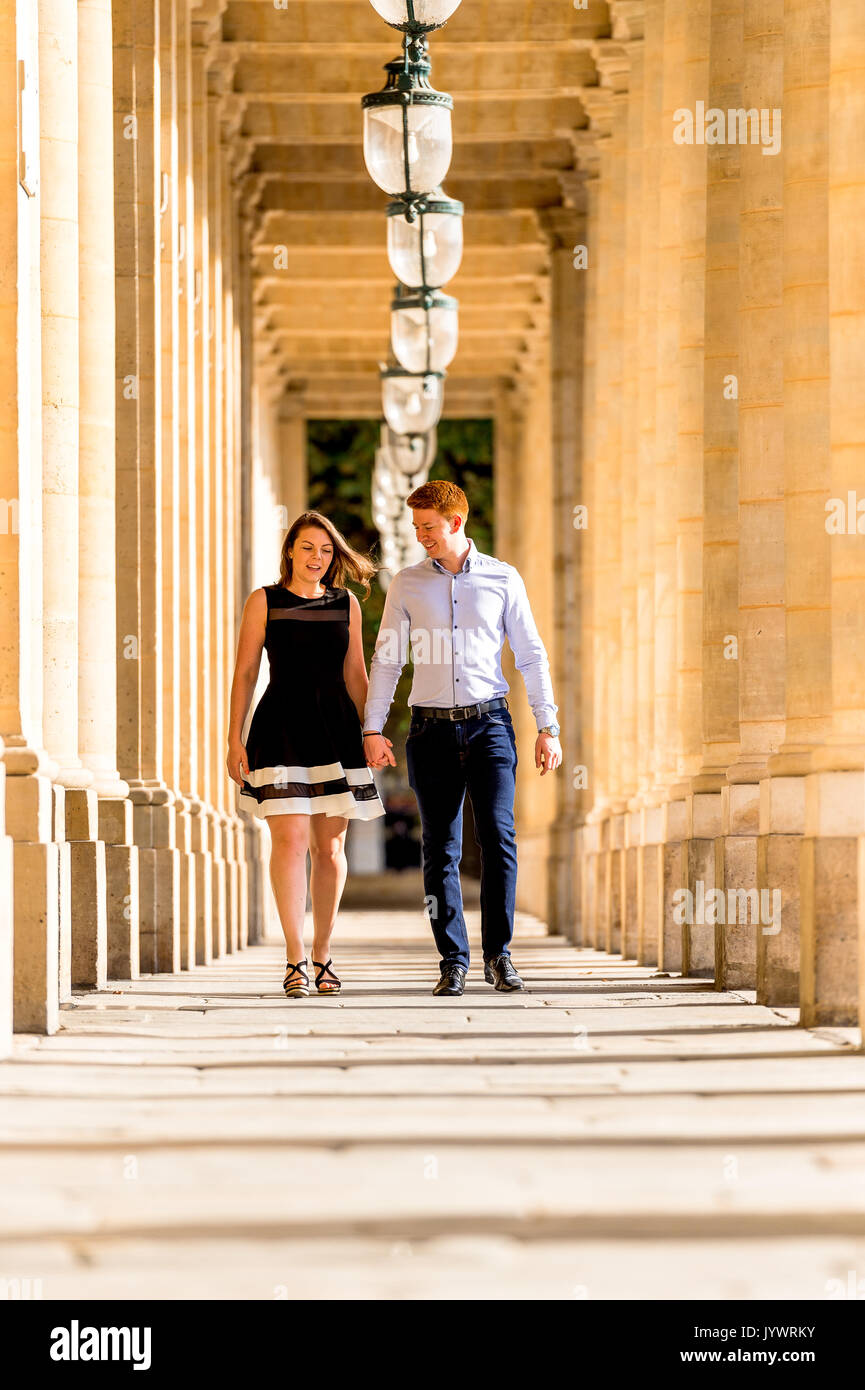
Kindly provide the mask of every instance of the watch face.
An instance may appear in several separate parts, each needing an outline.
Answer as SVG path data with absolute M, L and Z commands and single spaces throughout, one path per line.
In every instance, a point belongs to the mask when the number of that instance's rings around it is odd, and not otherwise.
M 552 737 L 558 737 L 560 732 L 560 727 L 555 723 L 549 726 L 549 731 Z

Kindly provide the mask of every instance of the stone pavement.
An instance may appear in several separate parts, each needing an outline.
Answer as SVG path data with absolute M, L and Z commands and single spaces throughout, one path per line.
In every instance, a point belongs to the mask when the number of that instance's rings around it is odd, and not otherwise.
M 705 980 L 679 980 L 545 936 L 541 922 L 521 915 L 513 954 L 530 984 L 526 996 L 501 996 L 485 985 L 475 963 L 463 999 L 432 999 L 436 965 L 425 921 L 416 911 L 367 908 L 344 912 L 334 955 L 345 984 L 341 997 L 288 1001 L 281 992 L 283 949 L 269 943 L 180 976 L 152 976 L 74 997 L 55 1036 L 21 1036 L 13 1059 L 0 1064 L 0 1279 L 39 1280 L 42 1298 L 314 1298 L 439 1299 L 826 1298 L 828 1280 L 865 1280 L 865 1061 L 852 1032 L 800 1030 L 790 1012 L 757 1007 L 747 995 L 714 992 Z

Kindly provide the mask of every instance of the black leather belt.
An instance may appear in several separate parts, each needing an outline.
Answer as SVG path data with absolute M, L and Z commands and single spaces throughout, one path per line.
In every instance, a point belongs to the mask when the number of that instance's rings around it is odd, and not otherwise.
M 461 721 L 478 716 L 484 713 L 508 707 L 507 700 L 502 697 L 468 706 L 448 708 L 438 707 L 423 707 L 415 705 L 410 707 L 412 716 L 419 716 L 423 718 L 446 719 L 455 722 Z

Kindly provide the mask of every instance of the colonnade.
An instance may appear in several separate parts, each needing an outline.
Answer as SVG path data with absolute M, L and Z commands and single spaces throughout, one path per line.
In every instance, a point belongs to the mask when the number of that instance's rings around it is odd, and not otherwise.
M 566 761 L 552 786 L 533 769 L 534 724 L 516 678 L 520 903 L 578 941 L 800 1009 L 805 1024 L 857 1023 L 865 987 L 865 591 L 865 409 L 861 372 L 865 356 L 865 12 L 858 0 L 609 0 L 610 34 L 587 40 L 599 82 L 578 87 L 588 125 L 569 131 L 575 167 L 557 171 L 560 204 L 520 209 L 518 253 L 533 285 L 525 338 L 511 375 L 495 377 L 497 553 L 519 566 L 552 655 Z M 72 988 L 205 962 L 254 940 L 269 905 L 265 830 L 240 814 L 224 762 L 228 694 L 240 608 L 250 588 L 275 578 L 281 536 L 303 503 L 305 415 L 353 409 L 355 385 L 331 403 L 326 340 L 300 381 L 292 352 L 313 351 L 284 302 L 253 301 L 253 266 L 263 285 L 273 282 L 274 227 L 291 241 L 300 294 L 317 245 L 301 212 L 271 176 L 286 151 L 256 151 L 255 139 L 302 142 L 293 87 L 265 110 L 267 78 L 243 63 L 270 53 L 237 12 L 222 33 L 227 0 L 0 0 L 0 567 L 0 1049 L 16 1030 L 52 1032 Z M 331 143 L 348 141 L 335 107 Z
M 221 2 L 177 0 L 5 0 L 0 7 L 0 157 L 3 260 L 0 419 L 0 736 L 0 1017 L 6 1046 L 12 1029 L 51 1033 L 70 990 L 148 971 L 175 971 L 241 948 L 259 929 L 266 882 L 262 828 L 236 812 L 235 790 L 224 765 L 228 691 L 240 607 L 251 582 L 250 478 L 254 445 L 248 226 L 241 199 L 244 149 L 218 43 Z
M 805 1024 L 856 1024 L 865 1001 L 862 924 L 865 919 L 865 522 L 858 524 L 858 497 L 865 496 L 865 140 L 865 9 L 855 0 L 649 0 L 621 7 L 620 46 L 607 54 L 592 119 L 602 138 L 580 158 L 585 179 L 574 203 L 574 241 L 588 250 L 584 272 L 562 252 L 552 254 L 553 297 L 575 296 L 574 277 L 584 278 L 586 316 L 552 315 L 553 351 L 569 368 L 552 393 L 583 393 L 579 444 L 563 436 L 552 465 L 572 482 L 560 495 L 558 562 L 580 567 L 580 610 L 558 651 L 565 672 L 578 651 L 580 718 L 569 750 L 587 774 L 560 791 L 564 817 L 577 797 L 575 940 L 628 954 L 665 971 L 714 976 L 718 987 L 752 989 L 767 1005 L 799 1006 Z M 571 530 L 565 512 L 573 498 L 587 510 Z M 562 855 L 552 877 L 560 886 L 571 870 Z M 730 112 L 750 113 L 734 130 Z

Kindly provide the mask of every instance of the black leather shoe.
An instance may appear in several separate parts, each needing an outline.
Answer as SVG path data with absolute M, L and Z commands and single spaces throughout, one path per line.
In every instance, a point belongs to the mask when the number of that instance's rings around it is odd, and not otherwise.
M 509 954 L 503 954 L 485 962 L 484 973 L 485 981 L 494 985 L 497 990 L 509 992 L 524 990 L 524 983 L 515 968 Z
M 434 995 L 458 996 L 463 994 L 466 975 L 466 970 L 456 965 L 443 965 L 440 979 L 432 991 Z

